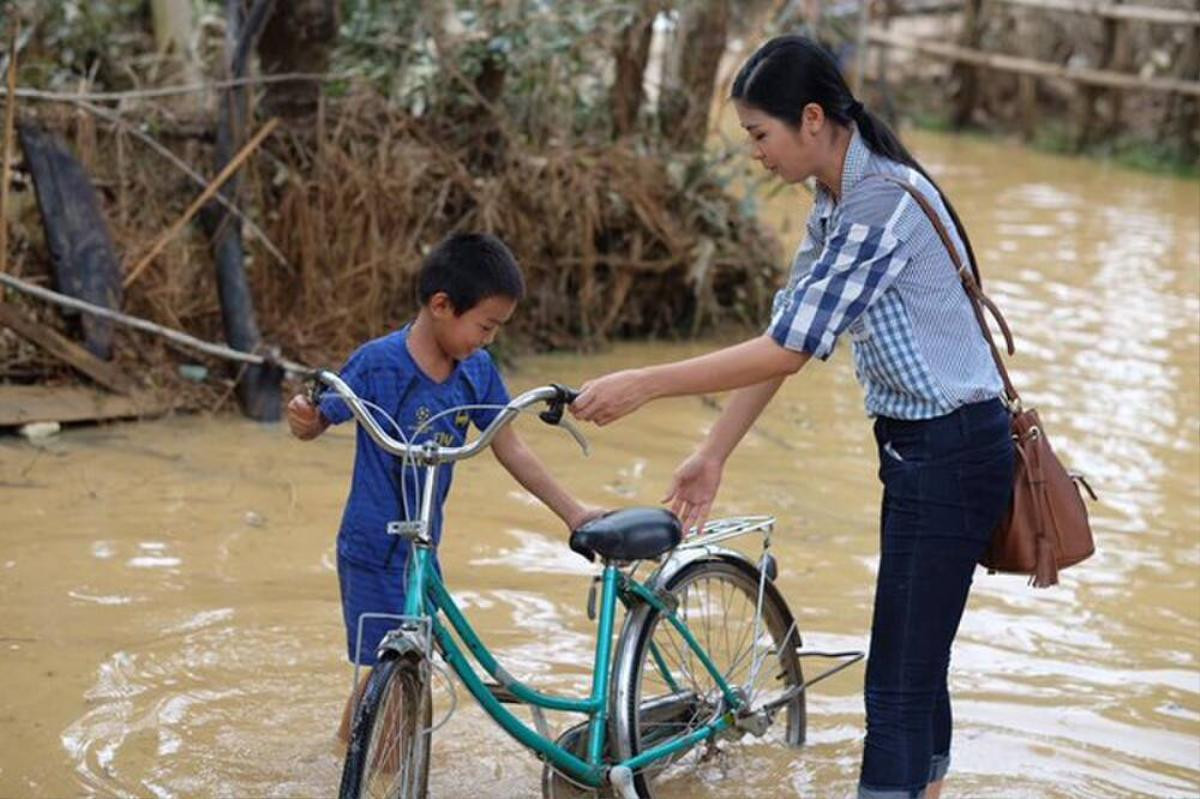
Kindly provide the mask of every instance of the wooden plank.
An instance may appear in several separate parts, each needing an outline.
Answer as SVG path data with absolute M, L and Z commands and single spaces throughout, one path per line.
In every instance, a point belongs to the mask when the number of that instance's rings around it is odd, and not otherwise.
M 26 120 L 17 122 L 17 131 L 33 183 L 57 286 L 64 293 L 103 307 L 115 309 L 121 307 L 120 267 L 97 191 L 84 167 L 61 139 Z M 89 315 L 80 319 L 85 346 L 98 357 L 106 359 L 111 355 L 113 328 L 109 320 Z
M 872 44 L 898 47 L 953 61 L 969 63 L 1004 71 L 1063 79 L 1076 82 L 1113 88 L 1150 90 L 1200 96 L 1200 81 L 1195 81 L 1153 77 L 1145 78 L 1133 75 L 1086 68 L 1073 67 L 995 53 L 986 53 L 941 42 L 916 38 L 872 26 L 867 37 Z
M 137 391 L 137 385 L 131 378 L 111 364 L 97 358 L 85 349 L 52 329 L 25 316 L 11 304 L 0 304 L 0 325 L 4 325 L 107 388 L 120 394 L 131 394 Z
M 170 403 L 144 394 L 133 396 L 120 396 L 81 386 L 54 387 L 31 385 L 0 385 L 0 428 L 18 426 L 33 422 L 49 421 L 68 422 L 95 421 L 128 418 L 142 418 L 161 415 L 171 409 Z
M 1095 0 L 1000 0 L 1000 2 L 1046 11 L 1057 11 L 1119 19 L 1168 25 L 1200 25 L 1200 12 L 1181 9 L 1139 5 L 1126 5 Z

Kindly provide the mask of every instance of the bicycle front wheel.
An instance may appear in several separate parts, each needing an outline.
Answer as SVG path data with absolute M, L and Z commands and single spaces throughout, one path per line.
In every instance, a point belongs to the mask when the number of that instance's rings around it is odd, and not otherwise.
M 431 691 L 427 664 L 416 655 L 398 656 L 387 656 L 373 669 L 355 715 L 339 793 L 340 799 L 424 799 L 427 792 L 432 713 Z
M 805 736 L 806 714 L 802 672 L 796 651 L 801 641 L 789 609 L 770 579 L 763 582 L 761 612 L 758 616 L 760 573 L 753 565 L 723 556 L 691 562 L 670 578 L 665 588 L 678 602 L 676 613 L 747 708 L 743 718 L 769 707 L 773 712 L 759 715 L 756 723 L 733 728 L 638 770 L 634 776 L 635 788 L 644 799 L 666 796 L 723 796 L 720 779 L 751 779 L 760 768 L 763 744 L 802 744 Z M 668 619 L 647 604 L 630 613 L 617 652 L 613 705 L 618 760 L 629 759 L 657 746 L 684 738 L 730 709 L 715 680 Z M 768 735 L 767 715 L 775 722 Z

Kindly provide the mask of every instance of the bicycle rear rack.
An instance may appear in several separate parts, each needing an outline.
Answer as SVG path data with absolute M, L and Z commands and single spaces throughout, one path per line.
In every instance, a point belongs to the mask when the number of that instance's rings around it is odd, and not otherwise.
M 717 519 L 706 524 L 703 532 L 697 532 L 694 527 L 687 532 L 676 550 L 687 549 L 706 546 L 749 533 L 760 532 L 769 540 L 776 520 L 774 516 L 760 515 L 747 515 Z

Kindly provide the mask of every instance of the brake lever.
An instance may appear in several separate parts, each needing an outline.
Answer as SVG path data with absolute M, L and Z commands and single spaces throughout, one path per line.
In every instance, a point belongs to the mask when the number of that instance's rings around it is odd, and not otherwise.
M 559 421 L 558 426 L 562 427 L 575 439 L 576 443 L 580 446 L 584 456 L 587 457 L 590 455 L 590 444 L 584 436 L 574 424 L 569 419 L 564 417 Z
M 325 390 L 325 386 L 316 374 L 314 373 L 305 380 L 305 391 L 306 397 L 314 407 L 319 406 L 320 398 Z
M 550 402 L 547 409 L 539 413 L 539 417 L 545 423 L 564 428 L 574 439 L 581 449 L 585 457 L 590 456 L 590 446 L 587 440 L 574 424 L 564 414 L 565 408 L 578 396 L 578 392 L 559 384 L 553 384 L 559 392 L 559 396 Z

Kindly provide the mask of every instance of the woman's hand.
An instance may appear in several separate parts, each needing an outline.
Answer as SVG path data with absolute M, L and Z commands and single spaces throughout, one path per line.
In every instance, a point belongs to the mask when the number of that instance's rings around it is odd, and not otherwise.
M 320 435 L 327 428 L 328 424 L 321 415 L 318 408 L 311 403 L 305 395 L 297 394 L 289 402 L 287 408 L 287 418 L 290 430 L 294 436 L 301 440 L 310 440 Z
M 681 463 L 674 473 L 671 488 L 662 501 L 671 503 L 671 509 L 681 520 L 685 532 L 694 525 L 698 533 L 702 532 L 720 484 L 724 464 L 723 460 L 698 451 Z
M 581 420 L 594 422 L 602 426 L 629 414 L 654 397 L 646 369 L 630 369 L 613 373 L 585 382 L 578 398 L 569 406 L 572 415 Z

